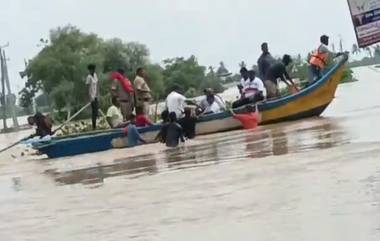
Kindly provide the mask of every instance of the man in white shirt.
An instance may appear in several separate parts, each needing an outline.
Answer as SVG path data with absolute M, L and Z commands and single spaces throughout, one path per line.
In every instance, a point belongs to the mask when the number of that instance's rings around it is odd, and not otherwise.
M 223 111 L 226 110 L 226 107 L 224 102 L 220 96 L 214 94 L 214 93 L 213 89 L 209 88 L 208 88 L 204 90 L 205 96 L 203 100 L 202 100 L 200 104 L 200 108 L 202 109 L 202 114 L 207 114 L 218 113 Z
M 181 94 L 182 92 L 180 87 L 178 86 L 174 86 L 173 89 L 173 91 L 167 96 L 166 101 L 166 109 L 167 107 L 169 113 L 173 112 L 176 113 L 177 118 L 179 119 L 183 117 L 185 106 L 186 108 L 186 97 Z
M 129 123 L 123 123 L 123 116 L 120 109 L 120 104 L 117 98 L 118 97 L 112 97 L 112 106 L 108 108 L 106 116 L 109 124 L 112 128 L 120 128 L 124 127 Z
M 249 71 L 248 72 L 248 79 L 244 80 L 243 78 L 241 81 L 241 95 L 242 95 L 240 100 L 234 102 L 232 106 L 233 108 L 237 108 L 248 104 L 253 104 L 266 98 L 267 93 L 266 89 L 262 80 L 257 77 L 256 76 L 255 71 L 251 70 Z
M 92 125 L 94 131 L 96 128 L 96 123 L 98 115 L 99 103 L 99 83 L 96 72 L 96 65 L 92 64 L 91 63 L 88 67 L 89 74 L 86 79 L 86 84 L 88 88 L 88 94 L 92 109 Z

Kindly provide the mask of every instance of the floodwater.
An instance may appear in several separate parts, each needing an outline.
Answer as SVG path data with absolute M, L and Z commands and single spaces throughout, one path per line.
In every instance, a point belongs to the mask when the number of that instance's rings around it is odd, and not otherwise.
M 380 121 L 380 73 L 368 68 L 357 68 L 354 73 L 360 81 L 340 86 L 335 100 L 322 117 L 262 127 L 254 131 L 237 131 L 200 137 L 176 149 L 170 149 L 158 144 L 52 160 L 34 156 L 18 147 L 0 155 L 0 240 L 8 241 L 15 240 L 79 240 L 83 241 L 98 240 L 214 240 L 218 241 L 245 240 L 263 240 L 280 241 L 308 240 L 380 241 L 380 133 L 378 125 Z M 28 133 L 0 135 L 0 148 Z

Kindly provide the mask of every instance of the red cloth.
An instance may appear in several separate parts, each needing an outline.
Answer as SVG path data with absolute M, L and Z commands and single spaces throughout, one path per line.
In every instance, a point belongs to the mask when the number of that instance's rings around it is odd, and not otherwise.
M 246 129 L 254 129 L 257 127 L 260 120 L 260 117 L 258 112 L 253 112 L 255 113 L 243 114 L 235 114 L 234 117 L 235 119 L 239 120 L 242 124 L 245 130 Z
M 119 81 L 125 91 L 129 93 L 134 93 L 134 90 L 131 82 L 128 78 L 117 72 L 113 72 L 115 73 L 112 73 L 112 79 L 115 79 Z
M 151 126 L 155 124 L 149 119 L 149 118 L 144 115 L 138 115 L 136 118 L 136 127 L 140 127 Z

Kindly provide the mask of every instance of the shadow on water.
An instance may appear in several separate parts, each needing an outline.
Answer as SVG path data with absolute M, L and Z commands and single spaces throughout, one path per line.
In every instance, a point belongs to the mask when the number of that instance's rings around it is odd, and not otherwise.
M 53 170 L 47 170 L 46 174 L 51 175 L 58 184 L 65 185 L 77 184 L 80 183 L 85 185 L 94 184 L 102 184 L 105 179 L 118 176 L 126 176 L 129 178 L 138 178 L 148 175 L 153 175 L 160 172 L 164 172 L 177 171 L 192 168 L 197 168 L 214 165 L 226 162 L 256 160 L 270 156 L 279 156 L 291 153 L 297 153 L 330 148 L 349 143 L 350 139 L 345 130 L 338 125 L 334 119 L 324 118 L 319 118 L 309 121 L 297 122 L 266 127 L 253 131 L 240 131 L 221 133 L 209 136 L 199 137 L 199 144 L 171 149 L 167 149 L 155 154 L 141 155 L 120 159 L 114 160 L 112 164 L 106 165 L 97 164 L 96 166 L 83 169 L 79 169 L 61 172 Z

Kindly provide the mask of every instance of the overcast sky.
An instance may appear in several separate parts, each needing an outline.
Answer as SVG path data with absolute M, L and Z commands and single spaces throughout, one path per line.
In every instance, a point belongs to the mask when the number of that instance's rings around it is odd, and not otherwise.
M 74 25 L 86 32 L 93 32 L 104 38 L 118 37 L 126 41 L 136 41 L 146 44 L 150 50 L 152 62 L 159 62 L 169 57 L 197 55 L 200 64 L 217 66 L 221 59 L 225 62 L 230 71 L 237 72 L 237 63 L 243 60 L 250 66 L 255 63 L 260 53 L 260 44 L 264 41 L 269 42 L 270 50 L 274 55 L 281 55 L 285 53 L 295 54 L 299 53 L 305 54 L 317 46 L 320 34 L 327 34 L 331 36 L 332 40 L 338 42 L 339 36 L 343 38 L 345 47 L 349 48 L 356 41 L 346 0 L 192 0 L 0 0 L 1 15 L 0 22 L 0 45 L 9 42 L 11 46 L 5 49 L 10 59 L 9 68 L 12 84 L 17 91 L 23 87 L 23 82 L 18 75 L 19 71 L 23 69 L 23 58 L 32 58 L 40 50 L 37 45 L 40 38 L 48 38 L 50 29 L 69 24 Z

